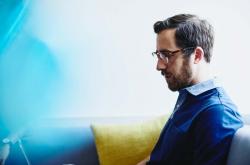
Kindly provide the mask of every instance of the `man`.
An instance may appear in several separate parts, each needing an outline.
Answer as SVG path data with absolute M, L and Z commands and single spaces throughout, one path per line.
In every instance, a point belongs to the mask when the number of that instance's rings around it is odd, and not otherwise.
M 138 164 L 139 165 L 226 165 L 227 158 L 232 138 L 237 129 L 242 127 L 243 123 L 236 107 L 225 92 L 211 76 L 209 70 L 210 62 L 212 55 L 212 51 L 214 40 L 213 27 L 205 20 L 201 19 L 194 15 L 186 14 L 180 14 L 169 18 L 163 21 L 159 21 L 154 24 L 154 30 L 157 35 L 157 46 L 156 52 L 152 53 L 158 58 L 157 69 L 165 78 L 170 90 L 179 92 L 179 94 L 176 105 L 172 114 L 162 131 L 157 143 L 149 157 Z

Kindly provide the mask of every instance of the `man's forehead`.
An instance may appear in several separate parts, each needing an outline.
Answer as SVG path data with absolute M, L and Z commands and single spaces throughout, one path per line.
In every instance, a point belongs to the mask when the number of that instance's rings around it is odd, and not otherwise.
M 174 48 L 176 47 L 175 40 L 175 33 L 176 29 L 167 29 L 162 31 L 158 34 L 157 35 L 157 50 L 161 49 L 165 49 L 163 48 L 168 49 Z
M 162 30 L 162 31 L 158 33 L 157 38 L 175 38 L 175 35 L 176 29 L 164 29 L 166 30 Z

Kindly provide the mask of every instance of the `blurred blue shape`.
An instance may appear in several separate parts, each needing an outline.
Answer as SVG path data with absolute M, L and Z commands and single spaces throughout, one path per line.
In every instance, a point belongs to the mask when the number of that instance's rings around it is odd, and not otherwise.
M 58 82 L 60 76 L 57 61 L 53 53 L 46 43 L 24 30 L 25 21 L 29 16 L 27 13 L 29 1 L 21 0 L 2 0 L 0 3 L 0 18 L 3 25 L 0 30 L 0 94 L 0 138 L 7 135 L 7 134 L 15 132 L 49 112 L 51 104 L 55 95 L 56 86 L 59 86 Z
M 28 6 L 29 2 L 29 0 L 0 0 L 0 18 L 1 22 L 0 31 L 0 53 L 8 46 L 8 42 L 9 44 L 13 38 L 14 39 L 16 34 L 17 34 L 24 21 L 25 17 L 25 12 Z

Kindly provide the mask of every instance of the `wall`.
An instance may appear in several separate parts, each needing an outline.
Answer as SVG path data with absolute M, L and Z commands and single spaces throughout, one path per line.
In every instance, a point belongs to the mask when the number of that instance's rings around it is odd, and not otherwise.
M 74 0 L 70 1 L 64 0 L 45 0 L 41 1 L 29 1 L 21 31 L 19 31 L 19 44 L 13 44 L 10 49 L 14 51 L 16 46 L 30 38 L 29 43 L 34 43 L 33 38 L 39 43 L 37 47 L 32 45 L 36 53 L 30 53 L 30 59 L 35 58 L 38 64 L 33 62 L 34 66 L 45 66 L 45 68 L 38 68 L 34 75 L 39 76 L 42 82 L 34 87 L 29 96 L 35 96 L 21 102 L 19 98 L 23 98 L 22 90 L 16 98 L 16 103 L 34 111 L 30 118 L 39 115 L 63 117 L 76 116 L 109 116 L 150 115 L 163 114 L 172 110 L 178 94 L 169 91 L 163 77 L 155 70 L 156 60 L 151 56 L 151 52 L 155 50 L 155 35 L 152 28 L 153 23 L 178 13 L 193 13 L 207 19 L 214 25 L 216 35 L 213 62 L 213 71 L 219 78 L 239 108 L 241 113 L 250 113 L 247 102 L 248 98 L 250 79 L 247 73 L 250 69 L 248 43 L 250 36 L 250 19 L 249 1 L 245 0 L 231 1 L 218 1 L 214 0 L 206 1 L 191 0 L 187 1 L 152 0 L 148 1 L 138 0 L 126 0 L 121 1 L 113 0 Z M 23 58 L 22 54 L 14 53 L 9 53 L 9 61 L 19 61 Z M 34 81 L 41 82 L 34 76 L 32 80 L 28 78 L 30 74 L 27 68 L 23 74 L 25 81 Z M 18 84 L 19 88 L 25 91 L 31 86 Z M 7 95 L 11 96 L 15 95 L 15 91 L 10 90 Z M 26 53 L 32 52 L 31 47 L 22 51 Z M 23 113 L 17 108 L 12 108 L 14 112 Z M 1 54 L 1 58 L 7 58 L 6 52 Z M 39 100 L 40 95 L 49 100 Z M 14 101 L 10 99 L 5 100 L 5 104 Z M 41 89 L 38 97 L 36 89 Z M 42 54 L 39 60 L 37 51 Z M 12 43 L 18 42 L 16 38 Z M 38 51 L 40 48 L 45 52 Z

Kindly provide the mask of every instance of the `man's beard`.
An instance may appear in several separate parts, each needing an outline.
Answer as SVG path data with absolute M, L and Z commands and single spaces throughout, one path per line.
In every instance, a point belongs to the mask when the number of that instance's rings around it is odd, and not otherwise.
M 180 72 L 179 74 L 170 74 L 170 76 L 168 79 L 166 75 L 165 76 L 168 86 L 168 88 L 172 91 L 179 91 L 179 90 L 187 87 L 193 85 L 191 84 L 192 78 L 192 71 L 188 63 L 188 60 L 184 62 Z

